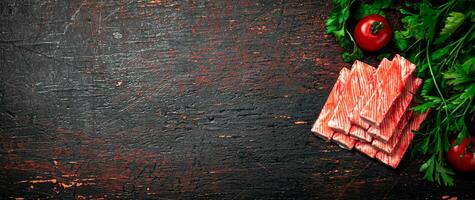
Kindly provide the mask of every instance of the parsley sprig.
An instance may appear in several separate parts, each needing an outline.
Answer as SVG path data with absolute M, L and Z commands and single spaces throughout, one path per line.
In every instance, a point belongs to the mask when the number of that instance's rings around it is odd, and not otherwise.
M 327 33 L 334 35 L 336 39 L 339 43 L 341 47 L 347 51 L 342 55 L 344 62 L 350 62 L 360 58 L 362 58 L 363 54 L 362 50 L 357 46 L 352 36 L 348 30 L 347 24 L 350 14 L 350 9 L 353 4 L 356 0 L 334 0 L 334 7 L 330 16 L 326 22 L 327 29 Z

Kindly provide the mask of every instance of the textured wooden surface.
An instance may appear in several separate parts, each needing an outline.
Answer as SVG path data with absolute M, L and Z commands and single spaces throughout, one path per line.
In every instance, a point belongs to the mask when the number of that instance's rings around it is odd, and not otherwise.
M 331 7 L 330 1 L 248 1 L 86 0 L 56 1 L 52 0 L 32 1 L 2 0 L 0 4 L 0 198 L 62 198 L 66 199 L 113 198 L 170 198 L 255 199 L 286 198 L 357 199 L 440 199 L 443 195 L 456 196 L 460 199 L 473 199 L 475 182 L 473 176 L 459 176 L 453 188 L 438 187 L 422 180 L 418 168 L 420 161 L 406 158 L 396 171 L 358 153 L 347 151 L 311 135 L 309 127 L 322 106 L 341 67 L 346 66 L 339 57 L 341 50 L 330 36 L 325 34 L 324 21 Z

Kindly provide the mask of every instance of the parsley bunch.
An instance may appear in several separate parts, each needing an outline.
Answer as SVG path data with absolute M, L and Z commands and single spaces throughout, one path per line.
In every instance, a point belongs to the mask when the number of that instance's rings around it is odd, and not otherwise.
M 402 31 L 396 31 L 394 41 L 401 54 L 416 64 L 417 76 L 425 80 L 422 86 L 418 106 L 411 108 L 417 112 L 424 112 L 431 108 L 433 110 L 430 120 L 425 123 L 424 129 L 417 133 L 416 137 L 414 152 L 423 154 L 427 159 L 420 169 L 424 174 L 424 178 L 430 181 L 435 181 L 439 184 L 452 185 L 454 172 L 446 166 L 445 155 L 450 147 L 450 138 L 457 137 L 456 144 L 468 136 L 468 123 L 473 123 L 466 119 L 475 114 L 475 11 L 474 2 L 469 0 L 451 0 L 441 5 L 433 5 L 427 1 L 405 4 L 406 9 L 400 9 L 404 26 Z
M 456 138 L 457 145 L 463 139 L 468 137 L 468 123 L 475 123 L 471 117 L 475 115 L 475 4 L 473 0 L 449 0 L 442 4 L 433 4 L 426 0 L 418 2 L 406 2 L 401 5 L 389 0 L 376 0 L 371 4 L 355 4 L 355 0 L 334 0 L 334 7 L 326 23 L 328 33 L 333 35 L 345 51 L 342 58 L 347 63 L 363 57 L 363 53 L 358 47 L 348 29 L 349 20 L 358 20 L 370 14 L 379 14 L 384 16 L 384 10 L 390 9 L 399 13 L 401 17 L 402 29 L 394 32 L 393 42 L 396 49 L 392 49 L 392 54 L 399 53 L 417 65 L 416 75 L 424 80 L 420 94 L 415 95 L 419 105 L 411 109 L 417 112 L 424 112 L 432 108 L 430 117 L 426 121 L 421 131 L 416 133 L 415 146 L 413 153 L 419 153 L 426 159 L 420 168 L 424 175 L 425 179 L 449 186 L 453 184 L 454 171 L 446 165 L 445 155 L 450 147 L 450 138 Z

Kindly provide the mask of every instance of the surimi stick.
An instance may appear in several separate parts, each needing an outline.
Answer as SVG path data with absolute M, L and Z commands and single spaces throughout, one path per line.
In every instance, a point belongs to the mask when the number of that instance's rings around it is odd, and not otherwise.
M 330 93 L 328 98 L 323 107 L 318 117 L 311 130 L 315 135 L 320 137 L 326 140 L 331 140 L 334 131 L 328 127 L 328 122 L 333 114 L 340 95 L 342 91 L 343 87 L 347 80 L 351 71 L 346 68 L 342 68 L 339 76 Z

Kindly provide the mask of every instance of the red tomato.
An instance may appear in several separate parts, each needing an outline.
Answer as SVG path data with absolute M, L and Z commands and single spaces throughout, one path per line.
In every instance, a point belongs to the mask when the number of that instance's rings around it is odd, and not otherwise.
M 454 146 L 455 140 L 452 140 L 452 144 L 447 153 L 447 159 L 450 164 L 456 169 L 459 171 L 463 172 L 467 172 L 474 171 L 475 169 L 475 138 L 473 137 L 469 137 L 471 138 L 466 138 L 462 140 L 462 142 L 458 145 Z
M 392 37 L 392 30 L 388 22 L 385 18 L 380 15 L 373 14 L 365 17 L 358 22 L 355 28 L 354 32 L 355 40 L 359 47 L 364 50 L 370 52 L 379 50 L 389 43 Z

